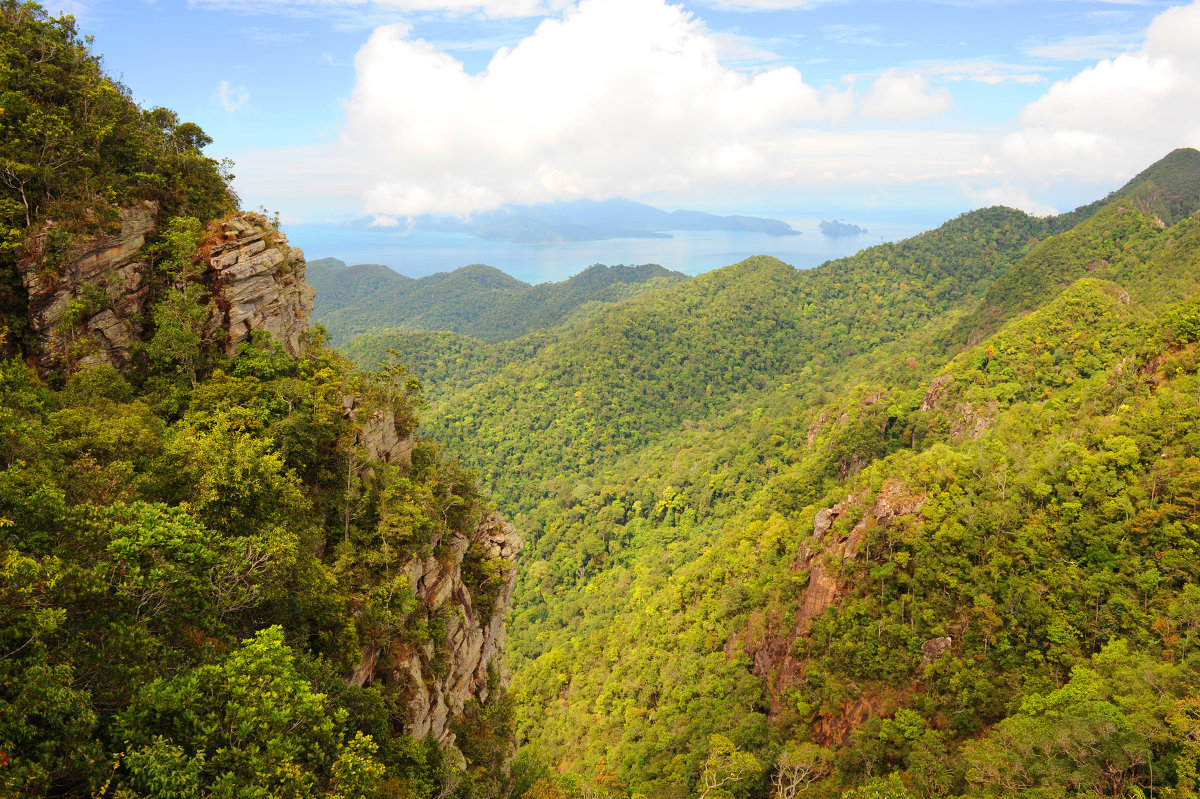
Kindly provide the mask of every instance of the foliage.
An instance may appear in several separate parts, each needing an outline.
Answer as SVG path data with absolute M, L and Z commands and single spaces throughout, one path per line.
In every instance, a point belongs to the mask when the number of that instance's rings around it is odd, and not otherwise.
M 203 155 L 202 149 L 212 140 L 194 123 L 181 123 L 173 112 L 162 108 L 143 111 L 133 101 L 127 88 L 105 75 L 88 39 L 79 36 L 72 16 L 52 17 L 34 2 L 0 1 L 0 173 L 0 305 L 11 331 L 20 331 L 24 308 L 15 265 L 18 257 L 36 244 L 32 237 L 43 231 L 42 269 L 53 272 L 62 253 L 91 234 L 110 231 L 118 222 L 118 208 L 149 199 L 167 216 L 187 215 L 208 220 L 235 207 L 236 200 L 228 185 L 228 166 Z
M 385 767 L 373 757 L 378 746 L 360 733 L 351 738 L 346 734 L 347 710 L 328 708 L 325 696 L 315 693 L 296 668 L 279 626 L 259 631 L 219 662 L 201 665 L 185 673 L 148 683 L 114 724 L 126 758 L 130 790 L 145 796 L 195 796 L 203 790 L 219 796 L 309 797 L 318 796 L 360 799 L 375 792 Z
M 417 743 L 398 743 L 404 683 L 362 689 L 343 680 L 368 645 L 446 646 L 444 623 L 418 600 L 403 573 L 411 559 L 428 557 L 440 541 L 473 534 L 483 507 L 470 474 L 418 441 L 411 468 L 372 465 L 357 445 L 363 421 L 385 413 L 403 430 L 415 428 L 419 387 L 397 368 L 375 375 L 359 373 L 317 341 L 297 360 L 256 339 L 224 368 L 180 386 L 181 405 L 157 410 L 140 388 L 108 366 L 81 371 L 58 392 L 45 387 L 20 360 L 0 363 L 0 419 L 6 469 L 0 473 L 0 752 L 3 791 L 24 796 L 89 795 L 106 785 L 118 795 L 374 796 L 385 786 L 434 786 L 417 795 L 436 795 L 457 770 L 431 766 Z M 507 739 L 501 723 L 491 727 L 506 694 L 497 684 L 479 713 L 490 720 L 476 740 L 475 797 L 503 791 L 494 749 Z M 483 559 L 476 564 L 483 596 L 494 577 Z M 346 396 L 355 396 L 359 420 L 345 413 Z
M 396 341 L 431 395 L 431 433 L 472 457 L 504 508 L 528 534 L 509 639 L 521 779 L 532 797 L 598 792 L 590 775 L 602 764 L 614 775 L 603 791 L 609 795 L 698 796 L 715 735 L 761 764 L 756 777 L 710 786 L 760 796 L 941 796 L 1007 793 L 985 774 L 1016 775 L 1021 758 L 1039 758 L 1046 772 L 1023 785 L 1030 795 L 1129 793 L 1191 788 L 1194 705 L 1188 674 L 1196 659 L 1195 574 L 1196 358 L 1197 223 L 1188 217 L 1164 228 L 1136 207 L 1109 202 L 1070 225 L 995 208 L 965 216 L 923 236 L 800 273 L 764 257 L 654 291 L 512 341 L 489 345 L 449 333 L 378 334 L 346 345 L 357 356 Z M 1117 640 L 1127 646 L 1127 702 L 1105 688 L 1063 728 L 1032 708 L 1089 669 L 1104 679 Z M 1091 752 L 1113 746 L 1112 758 L 1077 763 L 1047 747 L 1071 740 Z M 986 301 L 1000 309 L 982 330 L 971 321 Z M 1173 689 L 1142 698 L 1138 675 Z M 828 532 L 811 534 L 819 510 L 830 509 Z M 951 641 L 939 658 L 922 651 L 938 639 Z M 963 349 L 961 329 L 980 337 Z
M 347 267 L 331 258 L 309 264 L 310 280 L 318 292 L 313 318 L 327 327 L 338 344 L 367 331 L 378 331 L 373 340 L 386 342 L 382 347 L 394 346 L 394 338 L 413 331 L 452 331 L 488 342 L 506 341 L 577 318 L 596 309 L 684 279 L 683 275 L 655 265 L 617 266 L 594 265 L 565 281 L 529 286 L 485 265 L 474 265 L 413 280 L 376 264 Z M 369 362 L 377 361 L 376 345 L 367 345 Z

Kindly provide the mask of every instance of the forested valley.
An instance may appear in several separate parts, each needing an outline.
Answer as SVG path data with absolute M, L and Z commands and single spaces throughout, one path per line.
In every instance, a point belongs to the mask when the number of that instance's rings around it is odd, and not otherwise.
M 0 0 L 0 309 L 4 328 L 0 390 L 0 797 L 461 797 L 708 799 L 1197 796 L 1200 784 L 1200 151 L 1175 150 L 1102 201 L 1045 219 L 1000 206 L 970 212 L 924 234 L 801 271 L 764 254 L 690 279 L 657 267 L 594 267 L 563 283 L 530 287 L 483 266 L 411 282 L 382 268 L 307 261 L 267 215 L 240 211 L 228 165 L 205 156 L 208 135 L 165 108 L 143 109 L 107 74 L 72 20 L 14 0 Z
M 802 272 L 763 256 L 633 298 L 562 326 L 492 345 L 449 332 L 381 330 L 354 337 L 342 349 L 362 365 L 393 359 L 408 363 L 427 388 L 427 433 L 466 454 L 526 537 L 507 651 L 521 748 L 513 768 L 516 787 L 532 796 L 1084 796 L 1187 795 L 1196 789 L 1197 498 L 1197 261 L 1200 153 L 1181 149 L 1102 201 L 1064 216 L 1039 219 L 1003 207 L 971 212 L 925 234 Z

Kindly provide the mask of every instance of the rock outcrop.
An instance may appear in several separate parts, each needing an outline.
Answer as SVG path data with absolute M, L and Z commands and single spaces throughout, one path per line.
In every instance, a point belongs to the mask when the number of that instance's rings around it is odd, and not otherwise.
M 930 383 L 919 409 L 923 412 L 938 414 L 944 417 L 949 426 L 948 435 L 952 441 L 958 442 L 976 439 L 993 426 L 999 412 L 998 403 L 993 399 L 979 406 L 960 397 L 961 393 L 953 375 L 948 374 L 937 377 Z
M 159 275 L 157 292 L 152 291 L 153 273 L 142 247 L 156 229 L 157 206 L 148 202 L 121 209 L 119 232 L 95 237 L 51 257 L 47 247 L 54 227 L 53 223 L 31 240 L 27 255 L 18 261 L 18 271 L 29 297 L 27 316 L 32 359 L 43 376 L 104 363 L 120 368 L 127 366 L 151 316 L 151 306 L 165 288 L 165 278 Z M 211 224 L 197 278 L 208 289 L 210 310 L 205 334 L 230 354 L 256 330 L 267 330 L 291 355 L 299 355 L 301 334 L 307 329 L 315 292 L 306 282 L 303 252 L 288 245 L 285 237 L 260 214 L 244 213 Z
M 149 288 L 145 280 L 146 262 L 139 256 L 147 237 L 155 228 L 156 205 L 144 203 L 121 210 L 119 232 L 89 240 L 58 255 L 53 266 L 47 265 L 47 244 L 53 224 L 31 241 L 28 254 L 19 260 L 17 268 L 29 297 L 27 320 L 34 345 L 33 360 L 41 373 L 105 363 L 120 367 L 128 363 L 133 346 L 140 337 Z
M 815 514 L 812 533 L 800 548 L 792 568 L 794 573 L 807 572 L 808 581 L 798 601 L 794 620 L 788 628 L 778 615 L 753 621 L 744 635 L 731 637 L 725 646 L 728 657 L 738 645 L 750 656 L 755 674 L 766 679 L 771 702 L 771 713 L 778 712 L 785 689 L 804 679 L 804 662 L 793 653 L 793 642 L 808 633 L 814 620 L 837 602 L 848 588 L 840 564 L 858 556 L 867 532 L 874 527 L 892 525 L 897 519 L 917 514 L 924 503 L 925 495 L 914 493 L 898 480 L 887 480 L 870 503 L 866 493 L 856 493 L 829 508 L 821 509 Z
M 523 543 L 514 528 L 495 513 L 485 514 L 471 536 L 455 534 L 444 557 L 412 558 L 403 567 L 423 611 L 432 614 L 448 608 L 444 650 L 439 651 L 432 641 L 417 649 L 398 644 L 385 651 L 378 648 L 367 649 L 349 680 L 361 686 L 379 680 L 406 692 L 408 719 L 404 730 L 417 738 L 432 734 L 447 748 L 455 744 L 450 719 L 462 712 L 465 703 L 474 698 L 482 703 L 488 699 L 489 669 L 496 665 L 505 637 L 504 617 L 508 610 L 516 581 L 516 558 Z M 463 580 L 463 563 L 472 544 L 478 544 L 486 558 L 498 564 L 505 578 L 486 615 L 480 612 L 480 599 Z
M 268 331 L 293 357 L 301 353 L 301 335 L 308 327 L 315 291 L 305 280 L 305 260 L 301 249 L 288 246 L 286 237 L 272 226 L 262 214 L 244 213 L 210 225 L 210 235 L 202 247 L 207 257 L 207 268 L 202 278 L 210 289 L 212 310 L 208 323 L 209 334 L 224 331 L 223 347 L 229 356 L 257 330 Z
M 952 648 L 953 638 L 949 636 L 931 638 L 922 644 L 922 649 L 923 663 L 926 665 L 936 660 Z

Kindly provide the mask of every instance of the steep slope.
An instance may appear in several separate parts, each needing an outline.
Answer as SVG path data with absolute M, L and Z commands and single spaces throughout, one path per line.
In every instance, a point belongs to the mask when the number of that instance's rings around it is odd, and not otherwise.
M 1098 271 L 1111 272 L 1122 265 L 1135 264 L 1155 245 L 1156 234 L 1200 208 L 1200 150 L 1178 149 L 1164 157 L 1107 198 L 1064 215 L 1046 220 L 1049 231 L 1057 234 L 1042 242 L 1036 251 L 999 277 L 972 314 L 964 319 L 952 333 L 954 343 L 974 343 L 995 330 L 999 324 L 1018 313 L 1031 310 L 1048 296 L 1084 275 Z
M 788 784 L 830 796 L 858 786 L 869 796 L 1002 795 L 1067 786 L 1086 795 L 1168 782 L 1185 789 L 1192 778 L 1172 765 L 1192 756 L 1183 714 L 1195 695 L 1194 545 L 1188 477 L 1195 457 L 1195 296 L 1200 278 L 1200 225 L 1190 217 L 1168 226 L 1119 201 L 1050 238 L 1053 223 L 998 209 L 965 216 L 929 234 L 800 273 L 772 259 L 754 259 L 495 348 L 455 337 L 408 341 L 431 388 L 434 434 L 469 451 L 500 502 L 530 534 L 516 593 L 509 653 L 522 749 L 514 773 L 536 796 L 587 790 L 598 795 L 689 796 L 726 769 L 740 768 L 736 796 L 774 796 Z M 1001 304 L 994 332 L 960 354 L 951 334 L 989 295 Z M 1074 742 L 1112 753 L 1071 761 Z
M 1156 218 L 1165 225 L 1171 225 L 1194 212 L 1200 205 L 1200 151 L 1192 148 L 1181 148 L 1175 150 L 1131 179 L 1125 186 L 1107 197 L 1055 218 L 1053 232 L 1069 229 L 1082 222 L 1107 205 L 1120 200 L 1147 215 Z
M 971 296 L 974 300 L 994 274 L 1022 255 L 1029 241 L 1042 229 L 1038 221 L 1011 209 L 987 209 L 962 216 L 939 229 L 898 244 L 882 245 L 809 271 L 798 271 L 774 258 L 760 257 L 646 294 L 563 327 L 502 345 L 504 369 L 480 384 L 449 396 L 431 385 L 435 436 L 478 457 L 477 463 L 500 496 L 521 505 L 542 492 L 535 481 L 557 476 L 564 461 L 587 474 L 597 463 L 632 451 L 663 434 L 727 408 L 732 398 L 772 383 L 794 382 L 800 392 L 823 391 L 821 381 L 840 373 L 846 359 L 890 344 Z
M 7 180 L 0 182 L 0 268 L 6 277 L 5 357 L 0 358 L 0 789 L 3 797 L 291 796 L 365 799 L 378 796 L 501 796 L 507 792 L 512 713 L 498 665 L 521 538 L 486 502 L 474 477 L 416 431 L 419 387 L 397 367 L 373 376 L 356 370 L 307 329 L 312 300 L 303 255 L 263 215 L 239 212 L 222 167 L 199 154 L 208 137 L 164 108 L 144 112 L 101 69 L 69 17 L 53 18 L 33 3 L 0 2 L 1 138 Z
M 1183 302 L 1138 298 L 1133 289 L 1089 277 L 924 377 L 919 386 L 866 385 L 791 419 L 771 411 L 705 426 L 545 502 L 523 519 L 538 535 L 518 593 L 513 662 L 525 759 L 585 775 L 601 759 L 618 776 L 613 794 L 686 795 L 720 747 L 714 735 L 759 760 L 748 795 L 767 795 L 767 777 L 807 772 L 829 795 L 893 771 L 889 795 L 1001 795 L 1073 784 L 1084 795 L 1104 795 L 1113 785 L 1164 786 L 1177 758 L 1195 757 L 1183 711 L 1197 694 L 1196 562 L 1189 555 L 1200 533 L 1195 514 L 1197 336 L 1196 222 L 1186 219 L 1141 266 L 1150 274 L 1191 285 Z

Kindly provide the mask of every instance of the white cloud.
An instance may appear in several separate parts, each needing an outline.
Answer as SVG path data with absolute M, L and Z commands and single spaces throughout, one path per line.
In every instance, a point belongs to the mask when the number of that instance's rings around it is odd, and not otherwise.
M 1097 34 L 1082 36 L 1070 37 L 1050 42 L 1043 42 L 1030 45 L 1023 50 L 1024 54 L 1030 57 L 1054 60 L 1079 61 L 1088 61 L 1114 57 L 1132 48 L 1127 38 L 1111 34 Z
M 243 107 L 250 99 L 249 94 L 245 88 L 240 86 L 231 86 L 228 81 L 222 81 L 217 88 L 217 96 L 220 103 L 226 112 L 232 113 Z
M 1159 14 L 1139 48 L 1104 61 L 1052 86 L 1008 125 L 963 130 L 961 118 L 935 121 L 956 104 L 947 82 L 1030 83 L 1042 81 L 1045 68 L 980 59 L 910 63 L 875 75 L 847 75 L 841 89 L 813 85 L 741 36 L 714 33 L 682 9 L 663 0 L 583 0 L 557 18 L 548 18 L 516 45 L 499 49 L 483 71 L 471 72 L 444 46 L 414 38 L 402 23 L 379 27 L 356 55 L 356 86 L 345 104 L 345 123 L 337 143 L 239 158 L 245 196 L 264 191 L 293 205 L 338 202 L 340 211 L 370 215 L 378 227 L 421 212 L 467 214 L 501 204 L 616 195 L 686 206 L 696 196 L 727 197 L 856 186 L 934 184 L 959 188 L 975 203 L 1011 205 L 1039 215 L 1054 211 L 1038 199 L 1084 196 L 1083 181 L 1104 181 L 1112 188 L 1174 147 L 1200 144 L 1200 17 L 1200 1 Z
M 1171 8 L 1157 16 L 1147 31 L 1144 43 L 1137 50 L 1100 62 L 1069 79 L 1054 84 L 1046 94 L 1026 107 L 1019 116 L 1022 129 L 1004 138 L 1003 152 L 1018 169 L 1030 177 L 1068 175 L 1090 182 L 1123 180 L 1176 147 L 1200 145 L 1200 46 L 1200 0 L 1187 5 Z
M 569 5 L 570 0 L 188 0 L 188 7 L 250 15 L 282 15 L 306 18 L 332 18 L 341 27 L 371 27 L 396 21 L 399 15 L 408 12 L 441 11 L 456 14 L 477 12 L 493 18 L 537 16 L 560 11 Z
M 993 85 L 1009 82 L 1031 84 L 1046 81 L 1038 68 L 1025 65 L 1003 63 L 988 59 L 966 59 L 953 61 L 925 62 L 917 65 L 922 74 L 935 75 L 945 80 L 959 82 L 967 81 Z
M 882 74 L 875 80 L 869 93 L 862 104 L 861 113 L 866 117 L 900 120 L 913 120 L 934 117 L 953 107 L 953 98 L 945 88 L 933 89 L 926 78 L 916 73 L 903 73 L 894 69 Z
M 1018 209 L 1035 216 L 1047 216 L 1056 214 L 1057 210 L 1053 206 L 1033 200 L 1026 189 L 1015 186 L 1009 182 L 980 189 L 976 189 L 965 183 L 962 188 L 965 194 L 975 202 L 977 207 L 986 207 L 1000 205 Z
M 846 45 L 876 47 L 887 46 L 886 42 L 874 35 L 885 30 L 882 26 L 875 24 L 861 24 L 857 25 L 845 24 L 834 24 L 825 26 L 824 35 L 827 40 L 840 44 Z
M 499 50 L 483 72 L 470 75 L 459 61 L 425 41 L 409 39 L 407 27 L 396 25 L 378 28 L 356 56 L 357 84 L 347 104 L 343 151 L 368 166 L 370 181 L 363 195 L 367 214 L 403 216 L 429 212 L 466 213 L 491 208 L 505 201 L 534 202 L 581 197 L 634 196 L 724 182 L 753 183 L 771 179 L 781 166 L 770 157 L 788 132 L 848 116 L 854 103 L 848 92 L 814 89 L 793 67 L 776 67 L 749 74 L 728 68 L 720 62 L 721 42 L 681 8 L 656 0 L 585 0 L 558 19 L 548 19 L 516 46 Z
M 306 31 L 290 32 L 269 28 L 255 27 L 245 27 L 236 31 L 255 43 L 262 44 L 291 44 L 303 41 L 310 37 L 310 32 Z
M 709 4 L 718 7 L 746 11 L 761 11 L 782 10 L 812 7 L 826 0 L 708 0 Z

